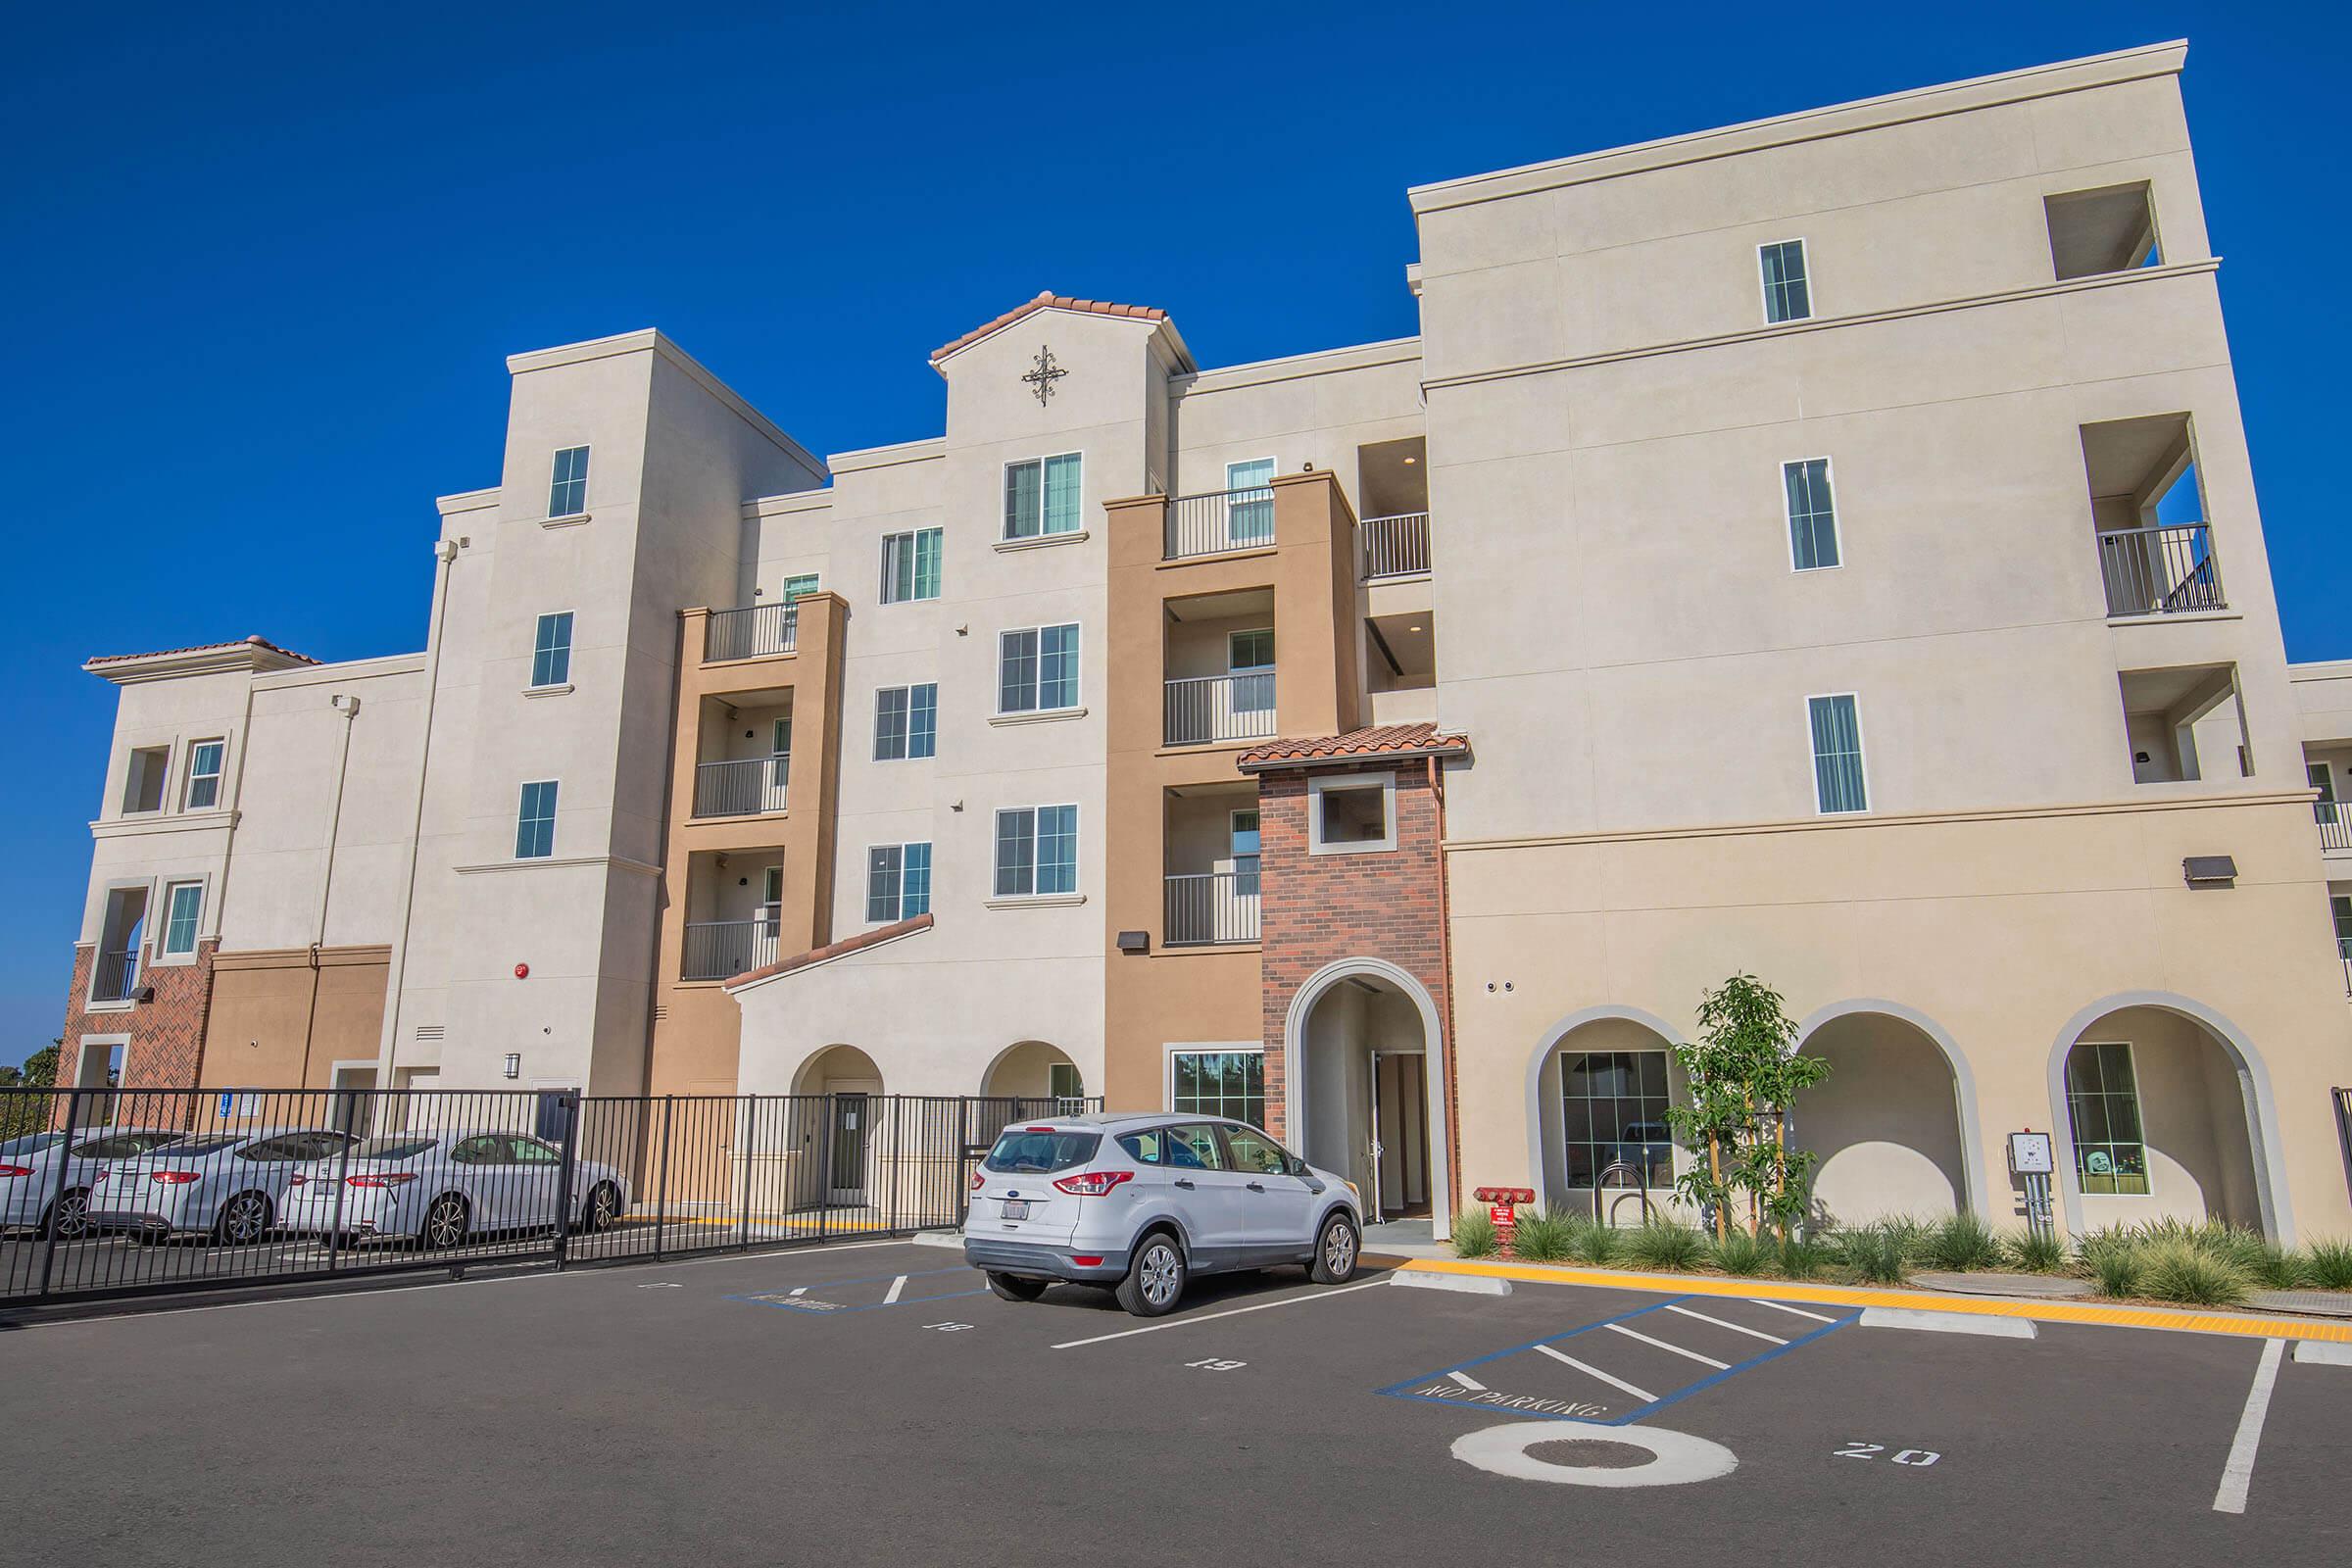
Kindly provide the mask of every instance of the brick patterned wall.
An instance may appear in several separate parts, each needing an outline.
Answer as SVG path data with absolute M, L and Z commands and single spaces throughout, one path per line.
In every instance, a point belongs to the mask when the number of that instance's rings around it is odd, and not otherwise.
M 200 943 L 192 962 L 148 966 L 141 978 L 154 989 L 154 999 L 123 1009 L 86 1009 L 95 945 L 77 945 L 66 1011 L 58 1087 L 71 1088 L 79 1081 L 81 1038 L 85 1035 L 128 1035 L 123 1071 L 124 1087 L 193 1089 L 198 1083 L 213 991 L 213 962 L 220 942 L 213 938 Z
M 1259 783 L 1261 884 L 1261 993 L 1268 1130 L 1285 1139 L 1285 1023 L 1293 1000 L 1306 979 L 1335 959 L 1380 957 L 1408 972 L 1426 988 L 1449 1036 L 1451 1015 L 1445 963 L 1443 878 L 1439 804 L 1423 763 L 1418 759 L 1388 770 L 1367 766 L 1356 771 L 1395 771 L 1397 848 L 1393 852 L 1310 856 L 1307 846 L 1307 773 L 1261 773 Z M 1446 1053 L 1445 1092 L 1447 1128 L 1457 1127 L 1451 1051 Z

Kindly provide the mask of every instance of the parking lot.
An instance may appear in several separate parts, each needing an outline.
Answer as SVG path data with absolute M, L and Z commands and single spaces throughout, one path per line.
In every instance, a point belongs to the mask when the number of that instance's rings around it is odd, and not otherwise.
M 443 1562 L 480 1560 L 837 1563 L 1129 1557 L 1354 1563 L 1410 1551 L 1465 1561 L 1642 1561 L 1662 1550 L 1792 1560 L 2208 1562 L 2352 1559 L 2339 1474 L 2352 1435 L 2352 1366 L 2303 1361 L 2267 1340 L 2043 1323 L 2030 1340 L 1864 1326 L 1854 1309 L 1812 1302 L 1519 1284 L 1508 1298 L 1396 1287 L 1377 1269 L 1346 1288 L 1317 1289 L 1292 1269 L 1203 1283 L 1165 1320 L 1131 1319 L 1100 1293 L 1058 1287 L 1034 1305 L 1000 1301 L 952 1250 L 893 1242 L 17 1324 L 0 1338 L 14 1508 L 0 1546 L 8 1561 Z M 2256 1447 L 2239 1434 L 2267 1361 L 2272 1386 Z

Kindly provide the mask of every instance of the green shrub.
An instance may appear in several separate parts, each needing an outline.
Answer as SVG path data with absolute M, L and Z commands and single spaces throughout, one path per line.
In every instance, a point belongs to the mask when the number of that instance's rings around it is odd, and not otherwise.
M 1624 1250 L 1622 1233 L 1604 1222 L 1589 1217 L 1581 1217 L 1574 1227 L 1570 1241 L 1570 1254 L 1575 1260 L 1597 1266 L 1604 1266 L 1620 1261 Z
M 1725 1238 L 1711 1243 L 1708 1250 L 1710 1260 L 1726 1274 L 1751 1277 L 1762 1273 L 1767 1255 L 1767 1244 L 1736 1228 Z
M 2016 1267 L 2028 1272 L 2042 1274 L 2054 1274 L 2066 1271 L 2067 1255 L 2065 1245 L 2054 1232 L 2030 1230 L 2009 1240 L 2004 1245 L 2008 1260 Z
M 1482 1208 L 1456 1214 L 1452 1220 L 1451 1241 L 1456 1253 L 1459 1257 L 1474 1258 L 1491 1256 L 1497 1250 L 1498 1243 L 1495 1229 L 1490 1217 Z
M 2308 1283 L 2309 1271 L 2304 1255 L 2265 1240 L 2249 1272 L 2253 1283 L 2258 1287 L 2274 1290 L 2294 1290 Z
M 2120 1298 L 2139 1296 L 2144 1269 L 2138 1240 L 2126 1228 L 2118 1227 L 2088 1233 L 2078 1245 L 2078 1267 L 2102 1295 Z
M 1625 1250 L 1631 1260 L 1649 1267 L 1665 1269 L 1689 1269 L 1703 1258 L 1707 1244 L 1701 1233 L 1688 1224 L 1668 1217 L 1648 1222 L 1636 1229 L 1623 1233 Z
M 1773 1263 L 1778 1272 L 1791 1280 L 1809 1280 L 1818 1278 L 1827 1273 L 1835 1262 L 1833 1250 L 1817 1238 L 1784 1238 L 1775 1250 Z
M 2330 1290 L 2352 1290 L 2352 1241 L 2328 1239 L 2311 1243 L 2304 1253 L 2304 1276 L 2317 1288 Z
M 2246 1271 L 2214 1251 L 2185 1239 L 2174 1237 L 2145 1244 L 2136 1251 L 2138 1294 L 2169 1301 L 2207 1306 L 2242 1305 L 2251 1294 L 2254 1283 Z
M 2003 1260 L 2003 1249 L 1989 1226 L 1975 1213 L 1963 1210 L 1944 1219 L 1940 1224 L 1919 1231 L 1912 1251 L 1919 1261 L 1938 1270 L 1965 1272 L 1995 1267 Z
M 1910 1252 L 1919 1231 L 1915 1225 L 1902 1219 L 1887 1219 L 1841 1233 L 1838 1239 L 1838 1252 L 1849 1276 L 1860 1283 L 1902 1284 L 1907 1277 Z
M 1573 1229 L 1571 1217 L 1563 1211 L 1553 1210 L 1522 1212 L 1518 1217 L 1512 1245 L 1514 1254 L 1524 1261 L 1544 1263 L 1565 1261 L 1571 1257 L 1570 1245 Z

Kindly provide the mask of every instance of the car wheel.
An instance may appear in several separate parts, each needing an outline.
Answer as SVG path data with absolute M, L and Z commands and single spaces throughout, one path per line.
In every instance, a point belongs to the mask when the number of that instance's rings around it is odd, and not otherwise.
M 53 1233 L 58 1239 L 70 1241 L 80 1239 L 89 1233 L 87 1190 L 74 1189 L 63 1194 L 54 1201 L 37 1232 L 45 1236 Z
M 619 1198 L 616 1188 L 610 1182 L 598 1182 L 591 1191 L 582 1210 L 581 1227 L 583 1232 L 592 1234 L 609 1229 L 618 1217 Z
M 988 1272 L 987 1281 L 990 1291 L 1004 1300 L 1021 1302 L 1031 1302 L 1039 1298 L 1051 1283 L 1042 1279 L 1025 1278 L 998 1272 Z
M 269 1230 L 271 1218 L 271 1209 L 269 1200 L 260 1193 L 249 1192 L 235 1195 L 223 1205 L 214 1228 L 215 1238 L 220 1245 L 241 1246 L 259 1242 Z
M 1182 1295 L 1188 1272 L 1180 1246 L 1172 1236 L 1156 1232 L 1145 1238 L 1126 1275 L 1114 1292 L 1121 1305 L 1133 1315 L 1152 1317 L 1162 1315 L 1173 1309 Z
M 437 1197 L 427 1208 L 418 1233 L 419 1244 L 425 1248 L 438 1249 L 459 1246 L 466 1237 L 469 1217 L 466 1202 L 461 1195 L 450 1193 Z
M 1333 1214 L 1325 1223 L 1318 1237 L 1314 1254 L 1308 1266 L 1309 1277 L 1316 1283 L 1330 1285 L 1346 1283 L 1356 1271 L 1359 1255 L 1359 1234 L 1353 1222 L 1344 1212 Z

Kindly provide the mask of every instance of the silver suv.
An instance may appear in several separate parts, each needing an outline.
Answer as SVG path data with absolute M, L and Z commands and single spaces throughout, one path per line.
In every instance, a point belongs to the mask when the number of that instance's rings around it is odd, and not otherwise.
M 1361 1239 L 1360 1196 L 1347 1179 L 1306 1165 L 1254 1127 L 1227 1119 L 1158 1113 L 1057 1117 L 1006 1127 L 972 1177 L 963 1253 L 1001 1298 L 1031 1302 L 1056 1280 L 1110 1287 L 1130 1313 L 1155 1317 L 1175 1307 L 1190 1275 L 1303 1263 L 1317 1283 L 1337 1284 L 1353 1277 Z

